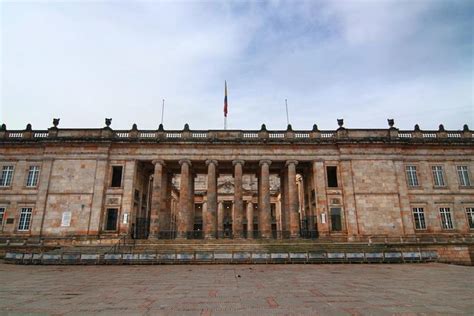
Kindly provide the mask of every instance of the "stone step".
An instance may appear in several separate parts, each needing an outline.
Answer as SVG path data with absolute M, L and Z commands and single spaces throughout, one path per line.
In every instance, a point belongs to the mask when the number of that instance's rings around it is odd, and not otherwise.
M 46 253 L 39 254 L 35 253 L 7 253 L 5 257 L 5 263 L 28 264 L 175 264 L 192 263 L 196 264 L 209 263 L 319 263 L 401 263 L 430 262 L 438 260 L 438 255 L 436 251 L 405 251 L 351 252 L 241 252 L 193 252 L 153 253 L 126 253 L 108 254 L 92 253 L 88 254 L 82 253 L 64 253 L 60 254 Z

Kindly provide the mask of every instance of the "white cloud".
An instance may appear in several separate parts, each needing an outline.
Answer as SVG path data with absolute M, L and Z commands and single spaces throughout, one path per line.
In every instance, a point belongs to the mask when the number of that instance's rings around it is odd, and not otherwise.
M 162 98 L 166 98 L 165 128 L 181 129 L 187 121 L 192 128 L 213 129 L 222 127 L 223 81 L 229 82 L 229 127 L 257 129 L 264 122 L 270 128 L 280 129 L 286 127 L 284 99 L 289 98 L 291 122 L 296 129 L 310 129 L 315 122 L 322 128 L 335 128 L 337 117 L 344 117 L 348 127 L 386 127 L 386 118 L 395 117 L 398 126 L 409 129 L 416 123 L 425 128 L 437 128 L 439 123 L 444 123 L 446 128 L 459 129 L 464 122 L 474 126 L 473 102 L 472 21 L 463 11 L 472 11 L 472 6 L 458 1 L 449 6 L 436 2 L 350 1 L 207 2 L 132 2 L 76 3 L 59 2 L 21 3 L 1 3 L 2 15 L 0 118 L 10 128 L 23 128 L 30 121 L 37 128 L 49 128 L 52 117 L 61 117 L 61 127 L 102 127 L 104 117 L 113 117 L 113 128 L 129 128 L 135 121 L 140 128 L 155 128 L 159 125 Z

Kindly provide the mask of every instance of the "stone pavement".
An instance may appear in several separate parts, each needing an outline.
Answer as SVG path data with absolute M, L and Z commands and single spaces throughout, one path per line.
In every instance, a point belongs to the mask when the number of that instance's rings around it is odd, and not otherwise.
M 101 314 L 108 315 L 315 315 L 353 315 L 474 314 L 474 267 L 433 264 L 403 264 L 381 265 L 377 264 L 329 265 L 182 265 L 128 266 L 28 266 L 0 264 L 0 314 L 44 314 L 67 315 Z

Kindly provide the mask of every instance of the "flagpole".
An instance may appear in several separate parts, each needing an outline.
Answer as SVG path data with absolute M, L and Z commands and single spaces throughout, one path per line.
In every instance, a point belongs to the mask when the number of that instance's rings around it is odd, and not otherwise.
M 286 110 L 287 124 L 287 125 L 291 124 L 289 123 L 289 119 L 288 108 L 287 99 L 285 99 Z
M 163 124 L 164 114 L 164 107 L 165 99 L 163 99 L 162 102 L 162 107 L 161 120 L 161 124 Z
M 224 130 L 228 129 L 227 128 L 227 114 L 228 108 L 227 91 L 227 84 L 225 79 L 225 89 L 224 106 Z

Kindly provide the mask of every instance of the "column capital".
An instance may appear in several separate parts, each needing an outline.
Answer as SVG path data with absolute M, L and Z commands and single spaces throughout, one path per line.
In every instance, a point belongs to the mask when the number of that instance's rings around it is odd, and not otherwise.
M 232 165 L 235 166 L 237 164 L 239 164 L 243 166 L 245 163 L 245 161 L 243 160 L 237 159 L 232 161 Z
M 178 161 L 180 162 L 179 163 L 180 165 L 187 164 L 190 166 L 191 166 L 191 161 L 188 159 L 182 159 Z
M 263 160 L 260 160 L 259 162 L 259 166 L 263 166 L 261 165 L 266 164 L 269 166 L 271 165 L 272 161 L 267 159 Z
M 152 164 L 154 165 L 159 164 L 163 166 L 164 166 L 167 164 L 163 161 L 165 160 L 157 159 L 156 160 L 152 160 Z
M 209 159 L 205 161 L 206 166 L 209 166 L 209 164 L 215 164 L 213 165 L 218 166 L 218 161 L 216 160 Z
M 285 166 L 288 166 L 290 164 L 294 164 L 295 166 L 299 163 L 298 162 L 297 160 L 288 160 L 285 162 Z

